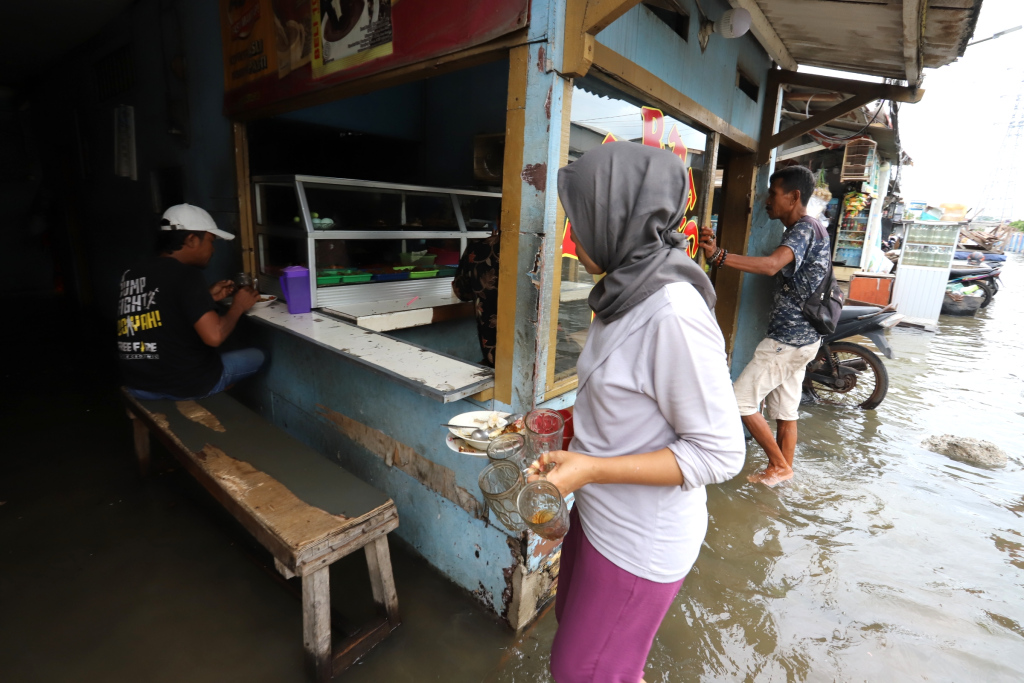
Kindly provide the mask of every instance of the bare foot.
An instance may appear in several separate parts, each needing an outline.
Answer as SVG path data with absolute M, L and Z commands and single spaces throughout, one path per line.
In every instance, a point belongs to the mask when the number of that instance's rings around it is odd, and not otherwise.
M 755 483 L 760 483 L 772 487 L 784 481 L 791 479 L 794 474 L 792 468 L 783 468 L 775 466 L 768 466 L 764 472 L 748 476 L 748 481 Z

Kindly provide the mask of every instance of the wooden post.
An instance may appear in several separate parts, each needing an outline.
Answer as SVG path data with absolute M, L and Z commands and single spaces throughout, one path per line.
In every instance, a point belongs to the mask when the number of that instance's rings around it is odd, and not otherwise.
M 240 244 L 243 271 L 257 277 L 255 248 L 256 248 L 251 209 L 251 192 L 247 134 L 246 123 L 234 122 L 232 126 L 233 130 L 235 154 L 236 186 L 238 196 Z
M 330 609 L 329 566 L 326 566 L 302 577 L 303 640 L 306 667 L 309 675 L 318 683 L 323 683 L 330 680 L 333 674 Z
M 385 611 L 390 627 L 394 628 L 400 625 L 400 617 L 398 609 L 398 601 L 393 577 L 388 543 L 386 534 L 364 546 L 374 600 Z
M 754 154 L 732 155 L 725 170 L 721 208 L 719 219 L 718 244 L 733 254 L 746 254 L 749 241 L 757 167 L 754 163 Z M 717 273 L 715 285 L 718 296 L 715 312 L 725 340 L 727 353 L 731 354 L 735 339 L 743 276 L 743 272 L 724 266 Z
M 134 447 L 138 462 L 140 474 L 144 477 L 148 476 L 150 471 L 150 464 L 151 446 L 149 430 L 143 422 L 134 415 L 134 413 L 128 412 L 132 422 L 133 430 Z

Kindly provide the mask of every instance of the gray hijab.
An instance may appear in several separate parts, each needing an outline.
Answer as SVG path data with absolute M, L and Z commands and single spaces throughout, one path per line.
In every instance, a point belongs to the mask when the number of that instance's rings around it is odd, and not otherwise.
M 686 237 L 677 230 L 684 215 L 688 194 L 687 173 L 679 158 L 670 152 L 630 142 L 614 142 L 589 150 L 577 162 L 558 170 L 558 193 L 577 239 L 585 251 L 607 274 L 590 293 L 589 304 L 598 318 L 607 323 L 613 322 L 666 285 L 677 282 L 687 282 L 695 286 L 711 310 L 717 299 L 707 274 L 686 254 Z

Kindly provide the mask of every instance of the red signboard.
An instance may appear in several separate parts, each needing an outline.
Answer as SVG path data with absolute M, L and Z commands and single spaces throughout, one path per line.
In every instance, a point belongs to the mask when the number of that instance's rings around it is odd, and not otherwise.
M 266 69 L 254 70 L 231 83 L 225 95 L 225 112 L 230 117 L 366 76 L 448 54 L 479 45 L 527 26 L 530 0 L 221 0 L 224 43 L 225 69 L 228 74 L 239 71 L 239 55 L 245 49 L 269 48 L 276 59 L 266 60 Z M 272 49 L 267 38 L 254 47 L 239 46 L 236 33 L 259 19 L 269 24 L 267 5 L 273 5 L 273 27 L 277 40 Z
M 643 128 L 643 144 L 661 149 L 667 149 L 680 158 L 685 166 L 688 151 L 675 125 L 669 131 L 667 144 L 662 142 L 665 132 L 665 124 L 663 112 L 655 108 L 641 107 L 641 113 Z M 699 244 L 699 229 L 696 220 L 684 216 L 678 230 L 687 236 L 687 254 L 692 258 L 696 257 Z M 575 243 L 571 239 L 571 223 L 566 218 L 562 243 L 562 256 L 577 259 Z M 689 190 L 685 212 L 690 212 L 696 207 L 697 198 L 694 183 L 692 168 L 688 168 Z M 601 144 L 606 144 L 620 140 L 609 132 Z

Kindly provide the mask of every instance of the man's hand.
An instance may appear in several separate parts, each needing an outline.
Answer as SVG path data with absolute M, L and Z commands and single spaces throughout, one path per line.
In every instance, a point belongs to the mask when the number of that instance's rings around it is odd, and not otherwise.
M 211 286 L 209 291 L 215 302 L 216 301 L 220 301 L 233 293 L 235 289 L 235 283 L 231 280 L 222 280 Z
M 243 312 L 248 311 L 259 299 L 259 293 L 254 289 L 250 287 L 242 287 L 236 291 L 232 303 L 232 309 L 236 308 Z
M 700 240 L 699 245 L 704 251 L 706 259 L 710 259 L 713 255 L 717 248 L 714 231 L 709 227 L 706 226 L 700 229 Z

